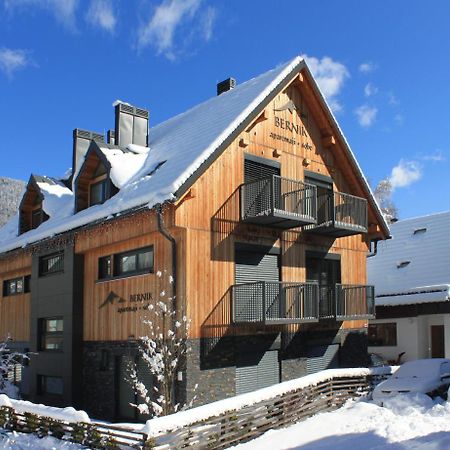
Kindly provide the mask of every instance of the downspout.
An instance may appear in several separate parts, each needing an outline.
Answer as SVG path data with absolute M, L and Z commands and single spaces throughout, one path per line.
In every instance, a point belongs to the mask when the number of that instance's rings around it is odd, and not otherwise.
M 372 240 L 371 241 L 371 245 L 372 243 L 374 244 L 373 251 L 368 254 L 367 257 L 368 258 L 375 256 L 377 254 L 378 242 L 382 239 L 374 239 Z
M 177 282 L 177 253 L 176 240 L 170 233 L 164 224 L 164 220 L 162 214 L 162 205 L 159 203 L 156 207 L 158 230 L 171 244 L 172 248 L 172 294 L 173 310 L 176 312 L 172 318 L 172 330 L 175 331 L 176 329 L 177 313 L 178 313 L 177 306 L 177 288 L 176 290 Z M 173 407 L 177 404 L 180 397 L 179 388 L 177 383 L 173 379 L 174 383 L 173 386 L 174 390 Z
M 176 298 L 177 290 L 177 253 L 176 240 L 169 232 L 164 224 L 164 220 L 162 214 L 162 205 L 158 204 L 156 207 L 157 216 L 158 230 L 167 240 L 169 240 L 172 246 L 172 290 L 173 302 L 174 310 L 177 311 L 177 296 Z

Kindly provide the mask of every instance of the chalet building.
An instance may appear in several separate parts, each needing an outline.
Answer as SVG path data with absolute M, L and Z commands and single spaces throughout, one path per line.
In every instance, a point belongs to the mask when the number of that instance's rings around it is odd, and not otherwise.
M 399 221 L 391 225 L 392 240 L 379 242 L 376 255 L 368 259 L 368 280 L 376 286 L 376 320 L 371 320 L 369 326 L 369 348 L 371 352 L 378 353 L 387 360 L 395 360 L 399 354 L 405 352 L 401 361 L 406 361 L 424 358 L 445 357 L 450 359 L 450 239 L 447 232 L 450 226 L 450 212 L 436 214 Z
M 0 335 L 12 337 L 12 346 L 31 351 L 31 359 L 23 374 L 22 394 L 33 401 L 84 408 L 95 418 L 139 420 L 128 402 L 136 400 L 125 379 L 127 362 L 136 358 L 136 339 L 144 333 L 142 319 L 148 312 L 148 306 L 165 296 L 175 296 L 178 313 L 184 312 L 191 321 L 188 343 L 192 350 L 177 378 L 176 392 L 180 400 L 191 398 L 197 383 L 197 405 L 232 396 L 329 367 L 366 365 L 367 361 L 367 323 L 374 313 L 374 287 L 367 284 L 366 258 L 372 241 L 385 239 L 390 233 L 359 166 L 304 60 L 299 58 L 237 86 L 232 78 L 218 84 L 217 96 L 150 129 L 148 111 L 123 103 L 115 104 L 115 126 L 107 135 L 76 129 L 73 135 L 73 171 L 66 181 L 32 175 L 18 213 L 0 232 L 0 277 L 4 287 L 0 301 Z M 150 385 L 153 380 L 140 364 L 141 377 Z

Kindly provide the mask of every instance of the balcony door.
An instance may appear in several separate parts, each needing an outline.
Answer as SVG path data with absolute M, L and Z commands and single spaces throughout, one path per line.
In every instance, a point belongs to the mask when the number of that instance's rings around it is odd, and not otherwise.
M 307 176 L 305 173 L 305 182 L 316 186 L 317 192 L 317 226 L 329 226 L 333 225 L 334 215 L 333 183 L 331 178 L 322 176 L 319 178 L 317 174 L 310 174 L 309 172 Z
M 247 155 L 244 162 L 244 182 L 246 186 L 245 195 L 244 217 L 250 216 L 255 217 L 271 211 L 272 207 L 272 193 L 271 184 L 273 175 L 280 175 L 280 167 L 278 163 L 273 163 L 269 160 L 264 159 Z
M 320 298 L 319 305 L 319 318 L 331 318 L 335 316 L 335 307 L 336 285 L 337 283 L 341 283 L 341 273 L 340 260 L 338 259 L 338 255 L 324 255 L 324 256 L 306 253 L 306 275 L 307 281 L 316 281 L 319 285 L 319 294 Z
M 278 300 L 279 296 L 280 267 L 279 260 L 279 249 L 255 245 L 237 244 L 235 251 L 235 284 L 249 284 L 246 289 L 239 290 L 239 295 L 236 295 L 234 307 L 237 321 L 250 321 L 259 322 L 264 320 L 268 314 L 273 315 L 279 314 L 279 304 Z M 263 290 L 261 282 L 266 282 Z M 265 310 L 262 308 L 265 304 Z

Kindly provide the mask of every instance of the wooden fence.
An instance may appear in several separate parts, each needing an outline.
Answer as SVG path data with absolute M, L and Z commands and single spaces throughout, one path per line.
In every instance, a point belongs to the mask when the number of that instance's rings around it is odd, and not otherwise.
M 321 412 L 330 411 L 340 407 L 346 400 L 367 394 L 379 382 L 387 377 L 388 373 L 351 376 L 343 372 L 342 376 L 334 374 L 330 379 L 293 390 L 278 396 L 230 411 L 180 426 L 168 431 L 154 432 L 151 436 L 131 428 L 108 424 L 96 423 L 70 423 L 29 413 L 22 413 L 5 406 L 0 407 L 0 428 L 36 434 L 41 437 L 49 435 L 57 438 L 82 444 L 91 448 L 112 449 L 140 449 L 171 450 L 188 448 L 197 449 L 224 449 L 252 439 L 271 429 L 282 428 Z

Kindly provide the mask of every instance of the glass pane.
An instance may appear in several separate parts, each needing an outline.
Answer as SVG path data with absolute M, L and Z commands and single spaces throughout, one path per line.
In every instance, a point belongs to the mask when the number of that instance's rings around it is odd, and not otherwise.
M 43 379 L 43 391 L 49 394 L 63 395 L 63 381 L 61 377 L 44 376 Z
M 46 328 L 47 332 L 62 332 L 63 330 L 63 320 L 61 319 L 50 319 L 46 320 Z
M 61 255 L 57 255 L 52 257 L 47 260 L 47 271 L 50 272 L 57 271 L 61 269 L 62 267 L 62 257 Z
M 47 335 L 44 339 L 44 350 L 62 350 L 63 346 L 63 340 L 62 336 L 58 335 L 56 336 Z
M 16 282 L 16 292 L 18 293 L 22 293 L 24 291 L 23 286 L 24 288 L 23 283 L 23 279 L 18 279 Z
M 16 292 L 16 281 L 14 280 L 10 280 L 8 283 L 8 293 L 11 294 L 15 294 Z
M 150 250 L 147 251 L 139 254 L 138 257 L 138 270 L 147 270 L 151 269 L 152 265 L 152 256 L 153 252 Z
M 33 210 L 31 219 L 32 221 L 32 229 L 34 229 L 38 227 L 41 223 L 42 213 L 40 209 L 34 211 Z
M 99 259 L 99 279 L 104 278 L 112 276 L 111 263 L 111 256 L 107 256 Z
M 94 205 L 103 203 L 105 200 L 105 189 L 106 185 L 105 181 L 101 181 L 101 182 L 91 185 L 90 192 L 90 205 Z
M 136 269 L 136 255 L 129 255 L 125 256 L 121 256 L 120 259 L 120 273 L 124 273 L 137 270 Z

